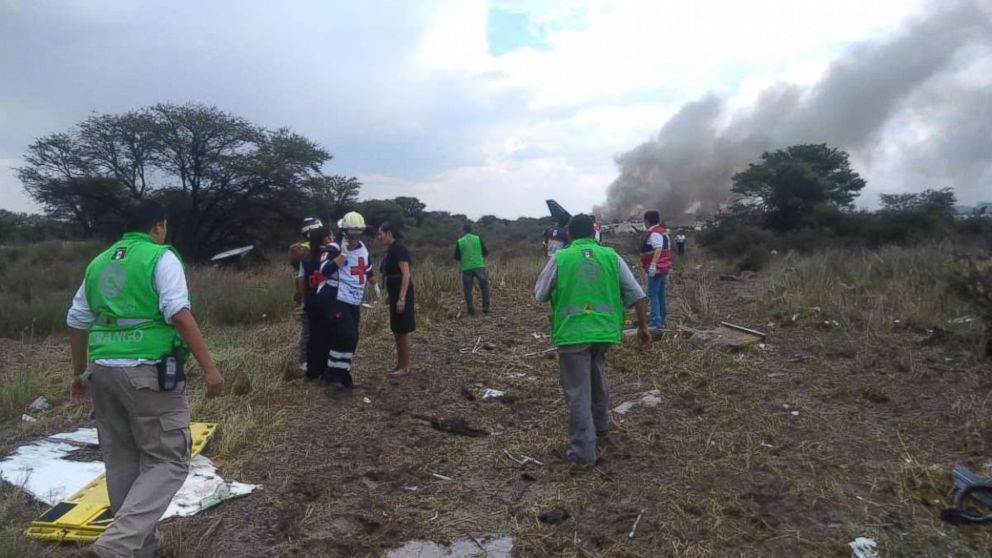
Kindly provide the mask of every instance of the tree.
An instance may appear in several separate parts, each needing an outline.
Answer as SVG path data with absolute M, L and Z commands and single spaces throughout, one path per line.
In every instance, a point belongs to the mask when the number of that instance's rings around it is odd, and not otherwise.
M 355 178 L 323 176 L 322 167 L 332 157 L 323 147 L 288 129 L 268 130 L 212 106 L 160 104 L 119 115 L 94 115 L 68 131 L 41 138 L 29 146 L 25 166 L 17 171 L 26 191 L 44 207 L 49 217 L 74 223 L 82 236 L 115 234 L 120 227 L 122 209 L 133 200 L 150 197 L 162 200 L 169 208 L 171 240 L 192 260 L 208 256 L 219 248 L 251 243 L 264 244 L 282 237 L 280 232 L 296 225 L 304 208 L 312 206 L 319 192 L 332 214 L 356 202 L 360 184 Z
M 402 208 L 404 216 L 409 220 L 414 222 L 419 226 L 422 221 L 425 214 L 426 205 L 417 198 L 415 197 L 396 197 L 393 201 Z
M 404 223 L 404 209 L 393 200 L 374 200 L 368 200 L 359 205 L 359 209 L 368 225 L 376 227 L 387 221 L 399 223 Z
M 772 153 L 764 152 L 761 157 L 762 162 L 749 164 L 748 169 L 734 175 L 732 191 L 741 197 L 735 207 L 737 213 L 762 215 L 767 227 L 782 232 L 792 230 L 806 225 L 818 206 L 830 206 L 838 208 L 850 208 L 855 198 L 866 183 L 850 166 L 847 153 L 823 144 L 794 145 Z
M 68 236 L 65 223 L 60 222 L 40 215 L 13 212 L 6 210 L 0 209 L 0 245 L 16 243 L 29 243 L 52 239 L 64 238 Z
M 273 131 L 262 131 L 251 145 L 243 144 L 235 151 L 206 158 L 199 179 L 192 172 L 189 176 L 189 188 L 184 190 L 186 212 L 170 212 L 183 217 L 183 225 L 175 237 L 176 243 L 197 258 L 207 257 L 217 249 L 252 243 L 264 243 L 267 239 L 275 237 L 284 225 L 298 220 L 300 208 L 306 207 L 307 196 L 303 185 L 319 175 L 321 165 L 331 157 L 320 147 L 306 138 L 285 129 Z
M 113 177 L 128 189 L 132 198 L 141 199 L 148 189 L 147 172 L 152 166 L 160 144 L 160 139 L 154 118 L 146 110 L 117 115 L 98 115 L 90 117 L 79 125 L 79 140 L 80 150 L 91 169 L 99 169 L 103 175 Z
M 306 182 L 305 187 L 312 206 L 316 208 L 316 215 L 326 216 L 332 219 L 337 219 L 357 207 L 361 183 L 356 177 L 336 176 L 322 176 L 316 177 Z
M 122 185 L 113 179 L 94 177 L 32 179 L 30 187 L 26 187 L 33 199 L 43 207 L 49 217 L 59 220 L 74 223 L 83 239 L 94 236 L 111 237 L 119 233 L 122 220 L 122 211 L 127 199 Z
M 940 189 L 928 189 L 918 193 L 888 194 L 881 194 L 880 199 L 884 211 L 895 212 L 919 211 L 948 219 L 954 218 L 954 206 L 956 202 L 955 194 L 951 188 L 942 188 Z
M 502 223 L 506 227 L 509 223 L 509 221 L 505 219 L 502 219 L 494 215 L 489 214 L 484 216 L 480 217 L 479 222 L 482 226 L 490 227 L 498 223 Z

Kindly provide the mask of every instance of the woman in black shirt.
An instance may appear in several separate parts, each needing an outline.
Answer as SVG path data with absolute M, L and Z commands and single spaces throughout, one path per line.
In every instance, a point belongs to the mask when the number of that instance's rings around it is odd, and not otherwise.
M 411 259 L 409 251 L 402 241 L 403 235 L 395 223 L 385 222 L 380 226 L 377 237 L 388 248 L 381 264 L 381 273 L 385 280 L 390 312 L 390 325 L 396 343 L 397 353 L 397 364 L 389 376 L 395 378 L 410 373 L 411 347 L 410 335 L 415 329 L 415 313 L 414 292 L 410 268 Z

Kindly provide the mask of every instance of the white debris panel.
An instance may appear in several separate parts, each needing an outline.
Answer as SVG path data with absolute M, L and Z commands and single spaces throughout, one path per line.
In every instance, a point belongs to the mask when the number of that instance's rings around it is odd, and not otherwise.
M 103 461 L 82 461 L 73 459 L 73 455 L 83 451 L 99 451 L 97 429 L 81 428 L 74 431 L 59 434 L 21 446 L 12 454 L 0 461 L 0 479 L 21 488 L 43 503 L 53 505 L 71 496 L 104 473 Z M 228 499 L 249 494 L 261 486 L 223 480 L 210 459 L 200 454 L 192 458 L 189 473 L 186 480 L 173 499 L 163 517 L 190 516 Z

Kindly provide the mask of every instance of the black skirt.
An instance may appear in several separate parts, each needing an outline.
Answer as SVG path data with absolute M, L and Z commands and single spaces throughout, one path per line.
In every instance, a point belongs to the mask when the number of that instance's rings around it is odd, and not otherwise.
M 392 332 L 396 334 L 404 334 L 413 332 L 416 328 L 414 288 L 412 281 L 408 286 L 406 295 L 404 312 L 398 313 L 396 307 L 396 302 L 398 299 L 400 287 L 400 280 L 394 281 L 387 281 L 387 292 L 389 296 L 390 326 Z

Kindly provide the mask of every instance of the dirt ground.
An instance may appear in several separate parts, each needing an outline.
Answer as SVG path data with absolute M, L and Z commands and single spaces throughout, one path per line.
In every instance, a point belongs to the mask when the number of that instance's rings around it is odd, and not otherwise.
M 392 346 L 383 334 L 363 339 L 356 374 L 365 389 L 337 398 L 302 380 L 289 383 L 285 443 L 269 450 L 240 477 L 266 486 L 261 493 L 224 505 L 202 517 L 177 522 L 185 545 L 197 556 L 376 556 L 415 538 L 444 542 L 467 536 L 513 535 L 516 556 L 849 556 L 849 542 L 859 535 L 876 538 L 885 556 L 987 556 L 992 540 L 988 527 L 954 527 L 938 519 L 951 494 L 950 467 L 964 461 L 989 474 L 990 427 L 987 404 L 992 382 L 988 368 L 975 368 L 969 352 L 919 346 L 915 332 L 895 331 L 878 347 L 810 319 L 782 328 L 772 324 L 755 296 L 763 287 L 761 279 L 710 282 L 717 316 L 770 332 L 767 344 L 737 353 L 690 346 L 683 335 L 672 334 L 643 351 L 624 346 L 610 354 L 611 408 L 654 388 L 661 392 L 662 404 L 614 416 L 615 428 L 595 468 L 586 470 L 564 464 L 565 409 L 557 380 L 557 361 L 549 349 L 547 309 L 524 292 L 496 291 L 493 315 L 474 317 L 459 314 L 415 334 L 415 374 L 394 386 L 382 378 L 392 361 Z M 492 432 L 488 437 L 467 437 L 439 431 L 413 415 L 466 419 L 469 425 Z M 671 282 L 672 323 L 679 323 L 679 290 L 699 278 L 685 272 Z M 539 521 L 540 513 L 557 508 L 567 510 L 570 518 L 554 526 Z M 482 400 L 483 387 L 506 391 L 505 400 Z M 506 454 L 527 455 L 544 463 L 519 465 Z
M 644 351 L 623 345 L 610 353 L 611 408 L 653 389 L 660 392 L 661 404 L 613 414 L 614 428 L 595 468 L 577 468 L 563 462 L 567 418 L 548 332 L 548 309 L 523 290 L 495 289 L 492 314 L 472 317 L 459 313 L 460 298 L 450 297 L 448 319 L 425 325 L 414 336 L 414 374 L 393 385 L 384 379 L 395 358 L 387 331 L 365 336 L 359 347 L 355 375 L 362 388 L 340 396 L 299 378 L 288 378 L 279 401 L 285 420 L 279 443 L 261 449 L 237 472 L 236 479 L 264 485 L 262 491 L 190 518 L 167 523 L 170 549 L 180 556 L 380 556 L 414 538 L 444 543 L 467 537 L 513 536 L 515 556 L 851 556 L 848 543 L 858 536 L 876 538 L 883 556 L 989 556 L 992 534 L 988 526 L 953 527 L 938 518 L 952 494 L 950 468 L 961 461 L 989 475 L 991 371 L 964 348 L 920 345 L 917 332 L 895 326 L 882 334 L 859 336 L 809 317 L 777 324 L 760 301 L 764 278 L 722 282 L 691 268 L 673 276 L 670 285 L 670 323 L 702 327 L 724 319 L 769 332 L 767 343 L 736 352 L 691 345 L 676 327 Z M 458 419 L 492 434 L 475 438 L 441 431 L 417 416 Z M 706 279 L 709 317 L 704 321 L 679 301 Z M 553 509 L 567 510 L 569 518 L 554 525 L 538 518 Z M 505 391 L 503 399 L 482 399 L 485 387 Z M 542 462 L 520 465 L 522 455 Z

